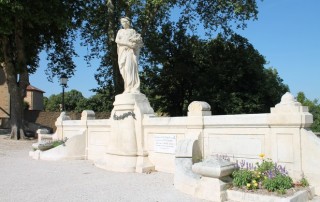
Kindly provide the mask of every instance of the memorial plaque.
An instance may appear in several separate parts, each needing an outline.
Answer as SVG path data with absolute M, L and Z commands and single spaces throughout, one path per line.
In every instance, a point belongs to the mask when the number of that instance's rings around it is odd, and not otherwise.
M 154 137 L 154 151 L 160 153 L 162 153 L 175 154 L 176 146 L 176 135 L 174 134 L 155 134 Z

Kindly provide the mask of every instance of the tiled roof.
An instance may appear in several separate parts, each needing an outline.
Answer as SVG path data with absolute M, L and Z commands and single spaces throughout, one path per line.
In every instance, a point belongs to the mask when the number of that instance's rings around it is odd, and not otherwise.
M 28 85 L 26 89 L 28 91 L 37 91 L 42 93 L 46 93 L 45 92 L 31 85 Z

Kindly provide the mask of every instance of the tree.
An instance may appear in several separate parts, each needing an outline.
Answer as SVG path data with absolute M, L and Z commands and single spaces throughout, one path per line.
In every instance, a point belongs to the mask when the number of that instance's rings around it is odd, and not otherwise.
M 257 18 L 257 7 L 256 0 L 245 1 L 239 0 L 224 0 L 220 1 L 212 0 L 176 0 L 172 1 L 164 0 L 131 0 L 125 1 L 107 0 L 103 1 L 99 0 L 92 0 L 87 3 L 85 22 L 82 34 L 84 40 L 84 44 L 91 46 L 90 53 L 86 58 L 89 60 L 95 57 L 101 58 L 101 64 L 95 77 L 100 87 L 98 91 L 106 88 L 112 86 L 114 91 L 109 93 L 113 97 L 123 91 L 123 82 L 119 70 L 117 60 L 117 47 L 114 41 L 116 34 L 119 29 L 119 18 L 125 15 L 131 18 L 135 29 L 143 36 L 145 47 L 141 54 L 141 57 L 145 64 L 149 65 L 153 63 L 153 50 L 158 46 L 162 45 L 157 35 L 163 24 L 172 24 L 175 20 L 190 30 L 195 30 L 198 22 L 202 23 L 208 32 L 209 37 L 214 31 L 221 30 L 225 33 L 232 33 L 232 29 L 236 23 L 236 27 L 245 28 L 247 19 L 248 20 Z M 173 20 L 173 13 L 175 17 Z
M 92 110 L 95 112 L 111 112 L 113 105 L 112 101 L 108 95 L 108 93 L 97 93 L 97 94 L 92 96 L 89 98 L 85 100 L 82 100 L 82 102 L 79 102 L 77 106 L 76 111 L 80 112 L 84 110 Z
M 160 55 L 154 55 L 158 60 L 151 69 L 147 67 L 141 77 L 144 84 L 143 88 L 148 96 L 155 110 L 174 116 L 186 115 L 187 108 L 191 101 L 198 100 L 202 100 L 208 102 L 212 107 L 213 114 L 259 113 L 262 112 L 268 112 L 272 106 L 278 103 L 281 97 L 289 88 L 283 84 L 275 69 L 264 69 L 265 59 L 246 39 L 238 35 L 234 34 L 227 38 L 220 35 L 215 40 L 201 40 L 194 36 L 189 36 L 185 33 L 188 31 L 178 24 L 177 26 L 163 26 L 165 35 L 159 34 L 159 38 L 163 39 L 162 46 L 156 47 L 163 50 L 152 51 Z
M 81 92 L 78 91 L 73 89 L 73 90 L 66 92 L 65 93 L 65 110 L 68 111 L 80 112 L 84 110 L 84 109 L 79 108 L 80 105 L 87 102 L 87 99 L 83 96 Z M 61 111 L 62 97 L 62 93 L 56 95 L 54 94 L 47 98 L 47 102 L 45 104 L 45 110 L 48 111 L 52 111 L 54 112 Z
M 81 12 L 83 3 L 79 0 L 57 0 L 47 1 L 35 0 L 31 1 L 17 0 L 2 0 L 0 4 L 0 63 L 4 68 L 9 91 L 11 98 L 11 112 L 10 116 L 11 128 L 11 138 L 17 139 L 24 138 L 23 126 L 22 122 L 23 116 L 23 98 L 26 94 L 26 88 L 29 83 L 29 74 L 35 72 L 38 66 L 39 58 L 39 52 L 43 50 L 47 51 L 50 62 L 47 71 L 50 79 L 65 72 L 68 76 L 73 74 L 75 67 L 72 61 L 72 57 L 76 55 L 72 45 L 75 34 L 74 29 L 81 24 L 77 19 Z
M 311 130 L 315 132 L 320 132 L 320 104 L 318 103 L 318 99 L 316 99 L 312 101 L 307 98 L 303 92 L 298 92 L 297 97 L 297 101 L 301 103 L 304 106 L 308 106 L 309 110 L 309 111 L 313 116 L 313 123 L 311 126 Z

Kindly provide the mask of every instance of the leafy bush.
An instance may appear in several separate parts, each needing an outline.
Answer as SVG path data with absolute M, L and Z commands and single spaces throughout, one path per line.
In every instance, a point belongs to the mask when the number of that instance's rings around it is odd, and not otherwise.
M 274 169 L 275 164 L 271 161 L 269 160 L 271 159 L 267 160 L 263 159 L 262 163 L 261 164 L 257 163 L 256 162 L 257 168 L 257 170 L 262 173 L 266 173 L 265 172 L 272 169 L 273 167 Z
M 291 177 L 280 174 L 277 174 L 275 177 L 271 178 L 266 178 L 263 182 L 263 187 L 267 189 L 269 191 L 278 191 L 281 193 L 285 193 L 285 190 L 290 188 L 293 187 L 293 182 L 291 178 Z
M 233 179 L 233 185 L 239 187 L 245 186 L 249 183 L 250 183 L 253 178 L 253 175 L 251 171 L 250 170 L 242 169 L 241 170 L 237 170 L 232 173 Z
M 56 147 L 65 143 L 65 141 L 63 140 L 55 140 L 57 141 L 53 141 L 52 144 L 53 147 Z
M 306 187 L 309 186 L 309 183 L 306 178 L 302 178 L 300 181 L 302 187 Z

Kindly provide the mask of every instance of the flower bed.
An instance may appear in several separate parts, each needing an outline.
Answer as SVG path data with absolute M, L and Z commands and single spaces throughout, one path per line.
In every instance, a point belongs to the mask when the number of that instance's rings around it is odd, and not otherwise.
M 273 162 L 269 159 L 264 159 L 264 154 L 260 154 L 260 158 L 261 158 L 263 162 L 254 164 L 243 161 L 237 163 L 237 170 L 234 171 L 232 175 L 233 179 L 233 186 L 228 192 L 228 199 L 235 201 L 283 201 L 296 201 L 296 199 L 291 199 L 294 198 L 300 199 L 298 201 L 308 201 L 308 193 L 307 189 L 309 185 L 306 179 L 304 177 L 298 182 L 293 183 L 293 179 L 289 176 L 285 167 L 277 164 Z M 238 198 L 238 200 L 234 199 Z

